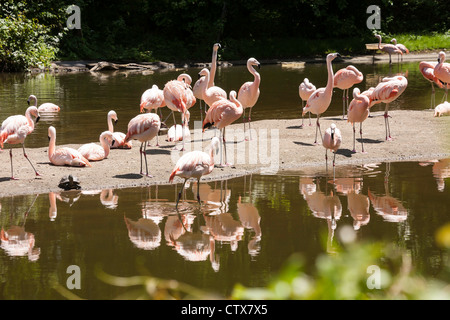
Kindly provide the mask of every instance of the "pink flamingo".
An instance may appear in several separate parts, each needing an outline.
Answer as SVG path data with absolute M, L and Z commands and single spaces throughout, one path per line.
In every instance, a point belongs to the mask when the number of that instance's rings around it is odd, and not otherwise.
M 88 160 L 83 156 L 81 154 L 78 150 L 68 147 L 63 147 L 56 149 L 56 129 L 52 126 L 48 127 L 49 143 L 48 155 L 50 162 L 54 165 L 58 166 L 62 166 L 66 165 L 68 166 L 83 167 L 87 166 L 91 167 L 92 166 Z
M 438 60 L 438 64 L 436 65 L 434 70 L 434 74 L 445 87 L 445 95 L 443 99 L 443 100 L 447 100 L 448 93 L 448 89 L 450 85 L 450 65 L 449 63 L 445 63 L 446 56 L 445 52 L 441 51 L 442 52 L 439 52 Z
M 174 125 L 168 129 L 167 136 L 167 141 L 171 142 L 178 141 L 182 141 L 183 139 L 183 129 L 181 125 Z M 188 126 L 189 121 L 190 117 L 190 112 L 186 110 L 186 121 L 184 121 L 184 126 L 188 129 L 184 132 L 185 136 L 184 138 L 188 140 L 190 139 L 190 132 Z
M 339 53 L 331 53 L 327 55 L 326 59 L 328 75 L 328 79 L 327 84 L 325 88 L 320 88 L 314 91 L 308 99 L 306 105 L 303 109 L 303 116 L 306 112 L 310 112 L 317 115 L 316 128 L 316 133 L 315 140 L 314 144 L 317 144 L 317 131 L 320 130 L 320 125 L 319 121 L 320 115 L 324 113 L 328 108 L 331 102 L 333 90 L 333 85 L 334 79 L 332 66 L 332 62 L 336 57 L 340 57 Z M 320 131 L 320 135 L 322 139 L 322 135 Z
M 378 48 L 380 50 L 385 52 L 389 54 L 389 64 L 391 64 L 391 55 L 395 53 L 395 54 L 399 54 L 403 55 L 403 52 L 393 44 L 384 44 L 382 48 L 381 45 L 382 37 L 379 35 L 375 35 L 375 37 L 379 39 Z
M 140 174 L 143 175 L 142 164 L 142 157 L 144 156 L 146 168 L 146 176 L 152 177 L 148 173 L 148 169 L 146 153 L 146 142 L 154 138 L 158 133 L 161 125 L 161 121 L 159 116 L 155 113 L 146 113 L 144 114 L 140 114 L 131 119 L 128 124 L 128 130 L 125 138 L 125 142 L 132 140 L 137 140 L 141 142 L 140 151 Z
M 305 78 L 301 84 L 299 86 L 299 95 L 302 101 L 302 112 L 304 107 L 304 102 L 308 100 L 308 99 L 311 95 L 316 89 L 316 87 L 310 82 L 308 78 Z M 300 127 L 302 128 L 304 123 L 304 121 L 303 123 L 304 118 L 302 113 L 302 123 Z M 310 121 L 309 125 L 311 126 L 311 115 L 309 112 L 309 121 Z
M 202 92 L 203 99 L 206 104 L 210 107 L 215 102 L 220 99 L 226 99 L 227 97 L 226 91 L 217 86 L 213 86 L 209 87 L 204 86 Z M 199 77 L 204 77 L 205 81 L 208 83 L 210 79 L 210 73 L 208 69 L 207 68 L 203 68 L 199 73 Z
M 353 129 L 353 152 L 356 152 L 355 143 L 356 138 L 355 137 L 355 123 L 358 122 L 360 123 L 360 133 L 362 149 L 362 153 L 365 153 L 363 144 L 362 129 L 362 123 L 368 118 L 369 114 L 370 103 L 370 99 L 367 95 L 361 94 L 359 88 L 353 88 L 353 99 L 349 105 L 348 114 L 348 122 L 352 123 Z
M 385 120 L 386 140 L 393 140 L 390 134 L 389 119 L 388 121 L 389 114 L 388 116 L 389 103 L 393 101 L 399 97 L 403 93 L 407 86 L 408 82 L 406 78 L 402 76 L 396 76 L 394 77 L 387 77 L 383 78 L 381 83 L 376 86 L 371 95 L 372 105 L 375 104 L 384 102 L 386 104 L 384 116 Z
M 183 74 L 178 77 L 178 80 L 172 80 L 167 82 L 163 90 L 164 95 L 164 99 L 168 108 L 172 110 L 174 125 L 176 125 L 175 115 L 174 112 L 179 112 L 181 113 L 183 132 L 183 142 L 182 149 L 179 151 L 184 151 L 184 141 L 185 131 L 186 111 L 193 105 L 192 98 L 193 98 L 195 104 L 195 96 L 188 91 L 191 79 L 189 75 Z
M 238 94 L 238 99 L 242 105 L 244 110 L 243 116 L 244 128 L 244 138 L 245 136 L 245 109 L 249 108 L 249 115 L 248 119 L 250 140 L 251 140 L 251 130 L 250 126 L 251 120 L 251 112 L 253 107 L 256 103 L 258 99 L 260 94 L 260 90 L 259 88 L 261 80 L 260 74 L 252 67 L 255 66 L 260 67 L 260 63 L 254 58 L 249 58 L 247 62 L 247 68 L 250 73 L 254 76 L 254 81 L 245 82 L 240 88 Z
M 231 100 L 225 99 L 221 99 L 212 104 L 207 113 L 203 122 L 203 131 L 207 128 L 214 126 L 218 129 L 223 129 L 221 135 L 222 133 L 223 148 L 225 155 L 225 166 L 231 165 L 227 161 L 227 157 L 225 141 L 225 128 L 232 123 L 237 120 L 242 116 L 243 112 L 243 107 L 240 101 L 236 97 L 236 91 L 232 90 L 229 95 Z M 220 165 L 223 166 L 222 161 L 222 151 L 220 157 Z
M 424 78 L 430 82 L 432 87 L 431 104 L 431 108 L 435 108 L 435 90 L 434 85 L 435 83 L 438 87 L 443 88 L 443 85 L 435 75 L 434 73 L 434 69 L 437 64 L 437 62 L 420 61 L 419 65 L 419 69 L 422 74 Z
M 155 110 L 159 109 L 161 118 L 162 120 L 162 115 L 161 108 L 165 106 L 166 106 L 166 104 L 164 98 L 163 90 L 159 89 L 157 85 L 155 84 L 151 87 L 153 88 L 148 89 L 142 94 L 140 102 L 140 110 L 141 114 L 144 110 L 150 111 Z
M 122 132 L 118 132 L 114 131 L 113 121 L 114 119 L 114 123 L 118 123 L 118 118 L 117 114 L 114 110 L 110 110 L 107 115 L 107 119 L 108 129 L 113 135 L 114 144 L 112 146 L 112 139 L 109 147 L 113 149 L 117 148 L 124 149 L 131 149 L 132 147 L 132 142 L 130 141 L 126 143 L 125 142 L 125 137 L 126 135 Z
M 91 161 L 99 161 L 107 158 L 110 152 L 110 145 L 114 145 L 115 141 L 114 142 L 113 134 L 109 131 L 105 131 L 100 134 L 99 139 L 101 145 L 94 143 L 88 143 L 83 145 L 78 148 L 78 151 L 87 159 Z
M 22 144 L 23 154 L 32 167 L 34 171 L 36 176 L 40 176 L 31 162 L 26 153 L 24 145 L 25 138 L 34 131 L 35 123 L 32 118 L 34 115 L 36 123 L 40 120 L 40 116 L 36 106 L 31 106 L 26 109 L 25 116 L 21 115 L 14 115 L 9 117 L 3 121 L 0 130 L 0 144 L 2 149 L 4 147 L 4 143 L 13 144 Z M 11 180 L 16 180 L 13 173 L 13 162 L 12 147 L 10 150 L 11 174 Z
M 60 111 L 60 107 L 55 104 L 51 103 L 42 103 L 38 108 L 38 112 L 58 112 Z M 36 106 L 37 108 L 37 100 L 36 96 L 32 95 L 30 95 L 27 101 L 28 105 L 31 106 Z
M 343 90 L 343 98 L 342 96 L 343 104 L 343 119 L 345 118 L 345 114 L 348 109 L 348 90 L 354 85 L 362 82 L 364 77 L 362 73 L 358 69 L 352 65 L 350 65 L 345 68 L 338 70 L 334 76 L 333 86 Z
M 396 39 L 394 37 L 391 41 L 397 48 L 401 50 L 403 54 L 409 54 L 409 50 L 406 46 L 402 44 L 398 44 Z M 401 60 L 403 60 L 403 58 L 401 55 Z
M 204 87 L 208 88 L 214 86 L 214 81 L 217 65 L 217 52 L 220 47 L 221 47 L 219 43 L 215 43 L 213 46 L 212 60 L 211 64 L 211 68 L 209 82 L 207 82 L 205 77 L 199 77 L 199 78 L 195 83 L 193 89 L 193 93 L 196 98 L 200 100 L 200 104 L 201 122 L 203 122 L 203 116 L 202 105 L 201 101 L 203 100 L 203 89 Z
M 178 160 L 169 178 L 169 182 L 172 182 L 175 176 L 178 176 L 185 179 L 184 180 L 182 187 L 180 190 L 176 204 L 176 209 L 178 206 L 178 204 L 182 194 L 186 181 L 191 178 L 197 178 L 197 199 L 200 204 L 200 191 L 199 193 L 200 180 L 203 175 L 207 175 L 211 173 L 214 167 L 214 154 L 220 143 L 218 137 L 213 137 L 210 144 L 210 148 L 209 153 L 201 151 L 192 151 L 185 154 Z
M 327 153 L 328 149 L 329 149 L 334 152 L 333 163 L 333 169 L 335 166 L 335 157 L 336 153 L 340 146 L 342 141 L 342 136 L 340 131 L 336 126 L 333 122 L 328 129 L 326 129 L 323 139 L 323 146 L 325 147 L 326 151 L 325 160 L 326 158 L 326 166 L 328 158 Z

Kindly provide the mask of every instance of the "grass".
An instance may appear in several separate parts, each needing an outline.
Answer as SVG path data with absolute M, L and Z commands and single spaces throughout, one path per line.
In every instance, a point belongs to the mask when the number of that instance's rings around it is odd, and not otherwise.
M 426 35 L 404 34 L 393 34 L 391 37 L 387 36 L 386 39 L 396 38 L 398 43 L 404 44 L 410 51 L 422 51 L 433 50 L 446 49 L 450 48 L 450 30 L 445 33 L 435 33 Z

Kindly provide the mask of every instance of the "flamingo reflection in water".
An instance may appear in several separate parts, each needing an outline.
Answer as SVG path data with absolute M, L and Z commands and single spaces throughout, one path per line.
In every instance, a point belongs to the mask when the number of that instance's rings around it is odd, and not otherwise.
M 386 173 L 384 182 L 385 192 L 385 196 L 377 196 L 372 193 L 369 188 L 368 195 L 371 203 L 377 214 L 381 215 L 386 221 L 393 222 L 401 222 L 406 220 L 408 213 L 400 201 L 394 197 L 391 196 L 389 191 L 388 180 L 390 167 L 390 163 L 386 163 Z
M 24 220 L 22 225 L 12 225 L 9 229 L 5 230 L 2 226 L 0 233 L 0 237 L 1 241 L 0 248 L 3 249 L 8 256 L 15 257 L 28 256 L 29 261 L 38 261 L 40 254 L 40 248 L 35 248 L 35 238 L 34 234 L 29 232 L 25 231 L 25 225 L 28 214 L 37 199 L 38 195 L 37 194 L 31 205 L 25 213 Z
M 124 216 L 125 223 L 128 230 L 128 235 L 131 241 L 137 248 L 145 250 L 153 250 L 159 247 L 161 243 L 161 231 L 157 223 L 156 223 L 150 218 L 144 216 L 136 221 L 134 221 Z
M 448 159 L 432 160 L 424 162 L 418 163 L 422 166 L 433 165 L 432 169 L 432 173 L 437 183 L 437 187 L 438 191 L 443 192 L 445 188 L 445 179 L 450 177 L 450 158 Z

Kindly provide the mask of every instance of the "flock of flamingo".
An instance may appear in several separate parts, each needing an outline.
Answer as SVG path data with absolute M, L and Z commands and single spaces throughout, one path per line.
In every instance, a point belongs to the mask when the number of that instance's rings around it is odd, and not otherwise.
M 140 113 L 129 121 L 127 133 L 114 132 L 112 121 L 117 121 L 117 114 L 112 109 L 108 114 L 108 130 L 101 133 L 99 138 L 100 144 L 94 143 L 85 144 L 78 149 L 66 147 L 56 148 L 56 129 L 52 126 L 48 127 L 49 143 L 48 157 L 51 163 L 58 166 L 92 166 L 90 161 L 97 161 L 107 158 L 111 148 L 132 148 L 132 140 L 140 141 L 140 174 L 144 175 L 143 162 L 145 162 L 145 175 L 149 177 L 146 148 L 148 142 L 156 137 L 158 146 L 158 137 L 162 124 L 161 108 L 167 106 L 172 112 L 174 124 L 168 131 L 168 141 L 182 141 L 182 147 L 180 151 L 184 151 L 184 142 L 190 135 L 189 127 L 190 109 L 199 100 L 201 118 L 203 131 L 213 126 L 220 131 L 220 138 L 215 137 L 211 140 L 209 152 L 195 151 L 184 153 L 175 166 L 169 178 L 170 183 L 177 176 L 184 179 L 183 187 L 188 179 L 195 178 L 199 182 L 202 176 L 211 173 L 215 166 L 214 155 L 220 148 L 220 166 L 227 166 L 225 128 L 242 117 L 244 125 L 244 140 L 251 140 L 251 110 L 259 99 L 261 77 L 254 67 L 260 67 L 260 63 L 254 58 L 247 59 L 247 69 L 253 77 L 253 81 L 244 82 L 237 93 L 233 90 L 228 93 L 214 83 L 217 64 L 217 52 L 220 46 L 217 42 L 213 47 L 211 70 L 204 68 L 198 74 L 199 79 L 191 86 L 192 78 L 186 73 L 179 75 L 176 80 L 168 81 L 162 90 L 155 84 L 141 95 Z M 322 134 L 319 119 L 327 110 L 331 102 L 334 88 L 343 89 L 343 116 L 353 125 L 353 152 L 356 152 L 355 143 L 355 123 L 360 123 L 361 151 L 365 153 L 362 135 L 362 123 L 369 117 L 370 109 L 374 104 L 385 103 L 384 111 L 386 140 L 391 140 L 389 121 L 389 104 L 400 96 L 406 89 L 408 82 L 404 76 L 385 77 L 378 85 L 362 92 L 356 86 L 353 90 L 353 98 L 349 104 L 348 90 L 363 81 L 364 75 L 355 67 L 350 65 L 333 73 L 332 61 L 341 55 L 337 53 L 329 53 L 326 58 L 328 78 L 326 86 L 318 89 L 306 78 L 299 86 L 299 95 L 302 102 L 302 127 L 304 115 L 308 113 L 317 115 L 315 138 L 314 144 L 318 144 L 318 132 L 325 150 L 325 159 L 329 149 L 334 153 L 333 164 L 334 168 L 336 152 L 342 143 L 342 134 L 334 123 Z M 60 112 L 60 107 L 48 102 L 37 107 L 37 98 L 31 94 L 28 100 L 29 106 L 24 115 L 13 115 L 3 121 L 0 131 L 0 145 L 3 149 L 4 144 L 22 144 L 23 154 L 30 164 L 38 177 L 39 174 L 28 157 L 24 146 L 25 138 L 32 133 L 40 117 L 40 112 Z M 445 52 L 440 51 L 437 62 L 420 62 L 419 68 L 425 78 L 431 82 L 434 96 L 434 85 L 445 89 L 444 102 L 435 108 L 435 116 L 450 114 L 450 103 L 446 102 L 448 89 L 450 85 L 450 64 L 445 62 Z M 403 45 L 395 43 L 381 46 L 381 36 L 377 36 L 379 40 L 378 48 L 388 53 L 391 61 L 391 54 L 401 54 L 410 52 Z M 11 179 L 15 179 L 13 170 L 12 149 L 10 149 Z M 176 124 L 175 113 L 181 113 L 181 125 Z M 247 121 L 245 115 L 245 109 L 249 109 Z M 245 133 L 248 122 L 249 136 Z M 225 157 L 225 163 L 223 163 L 222 149 Z M 180 191 L 177 203 L 182 195 Z

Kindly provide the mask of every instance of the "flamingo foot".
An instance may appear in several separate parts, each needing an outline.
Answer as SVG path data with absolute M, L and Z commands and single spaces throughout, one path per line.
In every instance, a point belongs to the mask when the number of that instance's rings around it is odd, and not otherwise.
M 355 148 L 354 150 L 353 148 L 352 153 L 356 153 L 357 152 Z
M 10 179 L 11 180 L 19 180 L 19 179 L 14 177 L 13 175 Z

